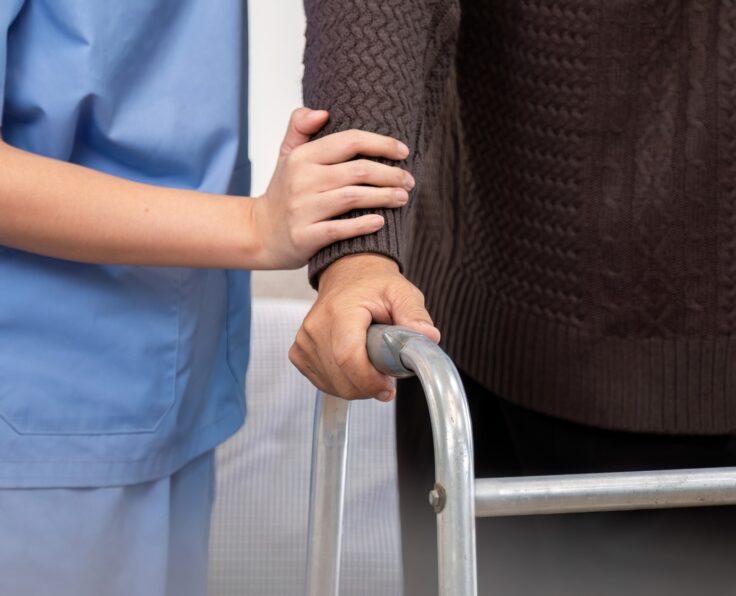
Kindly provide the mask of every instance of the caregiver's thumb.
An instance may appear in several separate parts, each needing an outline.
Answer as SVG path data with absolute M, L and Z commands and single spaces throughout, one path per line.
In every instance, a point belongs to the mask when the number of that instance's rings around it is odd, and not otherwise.
M 330 116 L 326 110 L 314 110 L 303 107 L 292 112 L 286 134 L 280 148 L 280 154 L 282 157 L 289 154 L 295 148 L 309 141 L 312 135 L 318 132 L 325 124 Z

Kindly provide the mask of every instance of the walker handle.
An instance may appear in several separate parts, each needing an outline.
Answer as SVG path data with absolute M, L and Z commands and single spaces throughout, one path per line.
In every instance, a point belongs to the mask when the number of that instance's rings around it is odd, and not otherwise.
M 469 414 L 464 391 L 456 368 L 447 355 L 431 340 L 408 329 L 383 325 L 373 325 L 368 331 L 367 349 L 370 360 L 379 371 L 395 377 L 418 376 L 427 397 L 434 440 L 436 484 L 430 496 L 437 515 L 438 532 L 439 582 L 441 596 L 476 596 L 475 514 L 472 435 Z M 307 596 L 338 596 L 349 413 L 349 402 L 327 395 L 319 395 L 316 406 L 313 439 L 307 567 Z

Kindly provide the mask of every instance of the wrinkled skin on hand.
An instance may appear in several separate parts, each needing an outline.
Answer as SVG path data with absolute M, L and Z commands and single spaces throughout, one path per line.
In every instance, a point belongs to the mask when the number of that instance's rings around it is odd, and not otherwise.
M 344 257 L 331 265 L 320 276 L 318 298 L 302 324 L 289 354 L 291 362 L 321 391 L 347 399 L 356 399 L 374 396 L 382 401 L 390 401 L 395 395 L 395 381 L 375 369 L 369 362 L 366 346 L 367 330 L 372 323 L 379 323 L 405 326 L 438 343 L 440 336 L 425 308 L 423 294 L 401 274 L 397 264 L 390 258 L 375 254 L 361 254 Z

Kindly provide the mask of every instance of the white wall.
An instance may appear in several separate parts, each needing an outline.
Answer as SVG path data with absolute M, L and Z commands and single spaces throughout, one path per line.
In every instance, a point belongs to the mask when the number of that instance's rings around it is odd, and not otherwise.
M 305 21 L 302 0 L 252 0 L 248 3 L 249 15 L 249 60 L 250 84 L 249 107 L 249 152 L 253 167 L 252 194 L 257 196 L 265 191 L 274 168 L 280 143 L 285 132 L 290 113 L 302 104 L 301 87 Z M 254 295 L 261 296 L 301 297 L 312 298 L 314 294 L 307 284 L 305 270 L 287 272 L 256 272 L 253 279 Z

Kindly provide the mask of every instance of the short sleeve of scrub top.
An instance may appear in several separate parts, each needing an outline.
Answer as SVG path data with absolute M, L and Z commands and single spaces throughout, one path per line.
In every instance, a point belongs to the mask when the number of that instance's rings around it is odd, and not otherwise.
M 7 35 L 9 27 L 16 17 L 24 1 L 25 0 L 4 0 L 0 5 L 0 114 L 2 114 L 5 83 L 5 78 L 7 58 Z M 0 131 L 3 123 L 0 120 Z
M 0 487 L 69 487 L 131 484 L 168 476 L 239 429 L 245 416 L 244 377 L 248 359 L 250 308 L 247 271 L 90 265 L 44 257 L 0 245 Z M 249 193 L 249 167 L 246 144 L 247 25 L 243 0 L 126 0 L 118 3 L 93 0 L 1 0 L 0 5 L 0 97 L 2 139 L 14 147 L 144 183 L 239 195 Z

